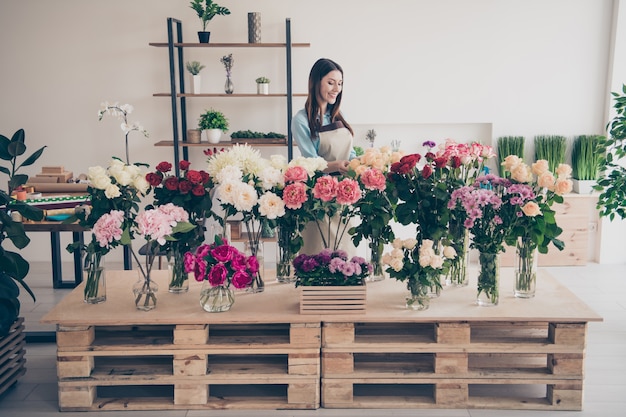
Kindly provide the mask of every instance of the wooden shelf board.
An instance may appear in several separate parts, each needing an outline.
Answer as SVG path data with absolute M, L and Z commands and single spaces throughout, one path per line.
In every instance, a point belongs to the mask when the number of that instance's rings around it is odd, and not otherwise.
M 236 48 L 240 47 L 249 48 L 284 48 L 288 45 L 285 43 L 188 43 L 185 42 L 181 43 L 173 43 L 174 47 L 190 47 L 213 48 L 218 48 L 229 47 Z M 150 42 L 149 45 L 155 47 L 168 47 L 168 42 Z M 291 47 L 303 47 L 307 48 L 310 47 L 310 43 L 292 43 Z
M 287 97 L 287 93 L 260 94 L 254 93 L 227 94 L 225 93 L 204 93 L 200 94 L 184 93 L 179 93 L 175 96 L 180 97 L 214 97 L 237 98 L 256 98 L 279 97 Z M 156 97 L 171 97 L 171 93 L 154 93 L 153 96 Z M 294 97 L 305 97 L 308 95 L 304 93 L 296 93 L 291 95 Z
M 185 147 L 207 147 L 214 148 L 229 147 L 233 146 L 237 144 L 244 144 L 239 142 L 222 142 L 215 144 L 207 142 L 193 143 L 184 142 L 180 141 L 178 146 Z M 285 147 L 288 145 L 285 143 L 250 143 L 249 142 L 250 146 L 259 147 Z M 169 140 L 163 140 L 155 143 L 154 146 L 161 147 L 174 147 L 173 141 Z M 250 140 L 254 142 L 254 139 Z

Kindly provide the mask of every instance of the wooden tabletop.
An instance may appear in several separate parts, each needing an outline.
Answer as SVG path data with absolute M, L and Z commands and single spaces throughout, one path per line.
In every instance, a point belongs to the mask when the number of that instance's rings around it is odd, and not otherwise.
M 418 312 L 405 309 L 404 304 L 407 291 L 403 283 L 391 279 L 367 284 L 367 313 L 359 315 L 299 315 L 299 290 L 292 284 L 278 284 L 273 279 L 273 271 L 267 270 L 266 287 L 264 292 L 255 294 L 237 290 L 235 294 L 235 303 L 230 311 L 221 313 L 206 313 L 199 306 L 199 294 L 202 284 L 191 278 L 189 293 L 173 294 L 167 292 L 167 271 L 161 270 L 154 273 L 154 279 L 159 285 L 157 309 L 147 312 L 136 310 L 132 294 L 132 287 L 138 278 L 138 271 L 107 271 L 107 301 L 96 306 L 83 303 L 83 282 L 42 318 L 42 323 L 54 323 L 67 326 L 96 325 L 183 324 L 223 323 L 279 323 L 336 322 L 422 322 L 487 321 L 519 321 L 586 322 L 603 321 L 601 317 L 544 270 L 539 273 L 536 298 L 520 299 L 513 297 L 513 268 L 502 268 L 502 275 L 500 304 L 495 307 L 477 307 L 474 302 L 476 297 L 475 270 L 468 287 L 446 287 L 440 297 L 432 300 L 428 310 Z
M 27 232 L 80 232 L 88 230 L 76 223 L 65 223 L 58 221 L 50 221 L 46 220 L 38 221 L 32 221 L 23 221 L 24 230 Z

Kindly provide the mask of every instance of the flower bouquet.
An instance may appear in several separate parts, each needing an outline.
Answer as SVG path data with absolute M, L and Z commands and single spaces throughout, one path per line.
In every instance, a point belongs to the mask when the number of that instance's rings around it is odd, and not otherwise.
M 196 280 L 203 283 L 200 299 L 200 304 L 206 312 L 221 312 L 229 310 L 234 302 L 234 296 L 230 286 L 240 289 L 247 288 L 251 284 L 254 275 L 258 272 L 259 264 L 255 256 L 247 256 L 229 244 L 227 240 L 216 235 L 214 243 L 201 245 L 193 252 L 186 252 L 185 257 L 185 271 L 189 273 L 193 272 Z

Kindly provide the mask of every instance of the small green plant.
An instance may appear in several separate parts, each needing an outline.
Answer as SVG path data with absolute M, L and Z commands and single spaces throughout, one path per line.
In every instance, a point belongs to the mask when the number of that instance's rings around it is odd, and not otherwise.
M 186 69 L 193 75 L 198 75 L 202 69 L 206 67 L 197 61 L 193 61 L 189 62 L 189 60 L 186 64 Z
M 366 140 L 370 143 L 370 147 L 374 147 L 374 143 L 377 135 L 376 131 L 373 129 L 371 129 L 366 132 Z
M 535 153 L 535 161 L 543 159 L 548 161 L 549 170 L 554 173 L 558 165 L 565 162 L 565 153 L 567 145 L 567 141 L 564 136 L 552 135 L 538 135 L 534 137 Z
M 260 77 L 255 80 L 257 84 L 268 84 L 270 83 L 270 79 L 266 77 Z
M 363 155 L 364 153 L 364 151 L 362 147 L 358 146 L 354 146 L 353 148 L 355 151 L 357 157 L 359 157 Z
M 211 0 L 191 0 L 190 7 L 196 12 L 202 23 L 202 31 L 206 32 L 206 28 L 208 24 L 215 16 L 220 15 L 228 15 L 231 13 L 229 9 L 218 5 Z
M 524 152 L 525 138 L 522 136 L 504 136 L 497 139 L 497 148 L 498 162 L 501 164 L 507 156 L 511 155 L 515 155 L 524 160 Z M 499 172 L 503 172 L 500 165 L 498 165 Z M 504 174 L 509 175 L 509 173 L 507 172 Z
M 602 156 L 597 151 L 598 144 L 601 140 L 605 139 L 604 136 L 594 135 L 582 135 L 574 138 L 572 146 L 572 177 L 578 180 L 598 180 L 600 157 Z
M 202 130 L 213 129 L 219 129 L 226 133 L 229 127 L 229 123 L 224 114 L 218 111 L 211 109 L 205 111 L 205 113 L 201 114 L 199 119 L 198 128 Z

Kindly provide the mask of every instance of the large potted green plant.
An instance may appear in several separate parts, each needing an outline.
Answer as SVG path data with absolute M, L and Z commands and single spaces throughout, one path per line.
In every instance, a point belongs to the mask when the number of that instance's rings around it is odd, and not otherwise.
M 202 31 L 198 31 L 199 43 L 209 43 L 210 32 L 206 31 L 208 23 L 217 15 L 228 15 L 231 13 L 228 8 L 220 6 L 211 0 L 191 0 L 190 6 L 196 13 L 202 23 Z
M 206 131 L 207 140 L 211 143 L 215 144 L 220 142 L 220 138 L 222 133 L 227 131 L 229 127 L 229 123 L 223 113 L 212 109 L 210 109 L 201 114 L 199 120 L 198 125 L 198 129 Z
M 30 241 L 25 232 L 22 222 L 13 219 L 24 218 L 40 221 L 43 217 L 43 211 L 11 198 L 10 194 L 12 190 L 26 183 L 29 175 L 17 174 L 19 168 L 30 165 L 38 159 L 44 150 L 44 146 L 24 160 L 21 164 L 17 162 L 17 157 L 23 155 L 26 151 L 24 130 L 20 129 L 10 138 L 0 135 L 0 159 L 9 162 L 10 168 L 0 165 L 0 172 L 9 175 L 8 193 L 0 189 L 0 351 L 5 352 L 12 352 L 17 358 L 19 354 L 18 349 L 23 349 L 23 345 L 16 342 L 22 337 L 23 326 L 19 325 L 18 317 L 20 312 L 20 305 L 19 296 L 20 292 L 19 283 L 35 301 L 35 296 L 25 281 L 29 271 L 29 264 L 19 253 L 8 250 L 3 247 L 4 240 L 9 239 L 16 248 L 21 250 L 28 245 Z M 0 379 L 0 394 L 8 386 L 12 385 L 19 376 L 23 375 L 24 362 L 14 364 Z M 12 217 L 12 211 L 20 214 Z
M 626 169 L 624 165 L 626 154 L 626 85 L 622 85 L 622 93 L 611 92 L 615 102 L 614 107 L 616 115 L 607 125 L 608 137 L 600 140 L 596 151 L 601 155 L 600 162 L 600 169 L 601 177 L 594 189 L 601 191 L 597 206 L 600 216 L 607 217 L 612 221 L 616 216 L 626 219 Z
M 597 151 L 598 142 L 605 137 L 597 135 L 581 135 L 574 138 L 572 145 L 572 152 L 571 156 L 572 162 L 573 191 L 579 194 L 590 194 L 598 178 L 600 155 Z

